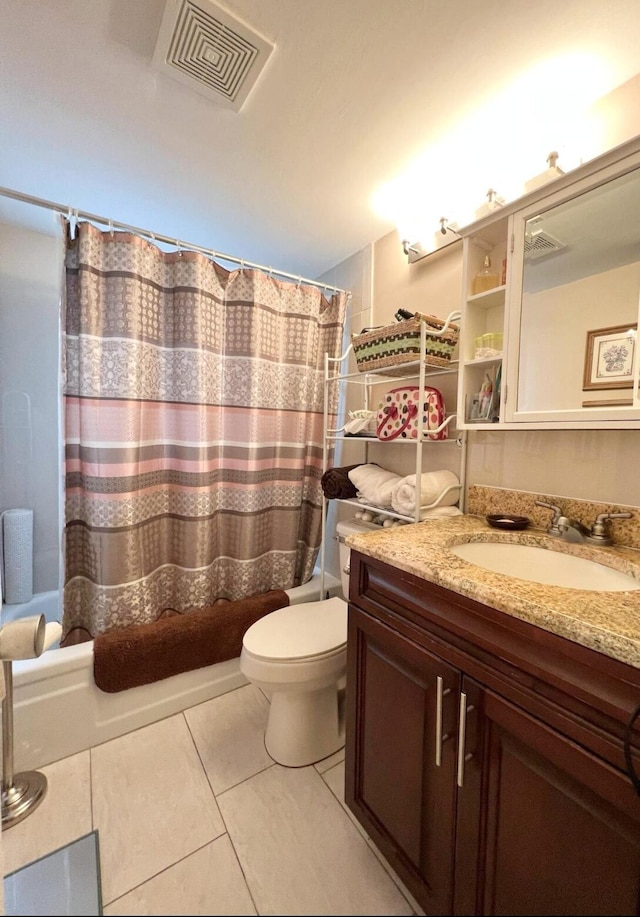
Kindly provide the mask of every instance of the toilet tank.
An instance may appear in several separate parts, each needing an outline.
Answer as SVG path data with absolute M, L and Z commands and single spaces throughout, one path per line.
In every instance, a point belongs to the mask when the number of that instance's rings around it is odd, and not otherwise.
M 348 535 L 362 533 L 369 530 L 380 530 L 381 526 L 372 523 L 364 522 L 354 519 L 343 521 L 336 523 L 336 528 L 339 545 L 339 556 L 343 598 L 348 601 L 349 591 L 349 568 L 350 550 L 344 542 L 344 538 Z

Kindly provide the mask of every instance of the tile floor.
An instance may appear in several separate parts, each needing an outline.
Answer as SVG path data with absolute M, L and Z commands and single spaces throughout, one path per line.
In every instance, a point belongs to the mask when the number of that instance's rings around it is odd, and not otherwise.
M 295 769 L 279 766 L 266 753 L 263 738 L 269 704 L 262 693 L 250 684 L 136 731 L 42 768 L 49 781 L 47 797 L 29 817 L 2 833 L 5 875 L 97 829 L 99 838 L 103 911 L 104 915 L 410 915 L 423 913 L 343 805 L 344 761 L 343 751 L 316 765 Z

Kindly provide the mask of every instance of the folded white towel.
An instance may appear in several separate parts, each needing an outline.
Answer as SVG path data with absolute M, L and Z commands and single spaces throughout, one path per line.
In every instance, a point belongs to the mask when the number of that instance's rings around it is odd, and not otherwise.
M 451 516 L 461 515 L 462 511 L 456 506 L 437 506 L 432 509 L 420 510 L 420 521 L 426 521 L 426 520 Z
M 414 515 L 417 501 L 422 511 L 453 506 L 459 502 L 460 492 L 459 479 L 455 473 L 447 470 L 439 470 L 434 472 L 426 472 L 421 475 L 418 484 L 415 474 L 404 477 L 393 488 L 391 496 L 391 504 L 394 511 L 407 515 Z M 418 485 L 420 489 L 417 494 Z
M 392 509 L 391 496 L 393 487 L 403 480 L 401 476 L 374 464 L 364 464 L 348 471 L 348 477 L 357 489 L 359 498 L 364 502 L 387 509 Z

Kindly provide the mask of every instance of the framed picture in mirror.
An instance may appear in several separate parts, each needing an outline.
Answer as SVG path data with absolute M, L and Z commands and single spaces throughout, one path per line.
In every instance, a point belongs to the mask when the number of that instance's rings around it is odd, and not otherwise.
M 637 324 L 625 324 L 587 331 L 584 368 L 583 387 L 584 391 L 601 390 L 612 390 L 632 388 L 636 355 Z

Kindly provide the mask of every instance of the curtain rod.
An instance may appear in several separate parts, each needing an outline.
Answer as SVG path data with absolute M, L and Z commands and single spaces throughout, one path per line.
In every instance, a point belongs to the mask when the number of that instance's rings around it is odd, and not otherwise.
M 280 276 L 297 282 L 315 286 L 321 289 L 338 293 L 345 293 L 351 297 L 351 292 L 341 288 L 279 270 L 269 266 L 260 265 L 243 258 L 226 254 L 218 251 L 119 222 L 101 216 L 36 197 L 4 187 L 0 187 L 0 195 L 9 198 L 51 210 L 75 219 L 81 218 L 105 225 L 112 229 L 121 229 L 144 236 L 155 242 L 160 241 L 187 250 L 191 250 L 211 256 L 215 259 L 226 261 Z

